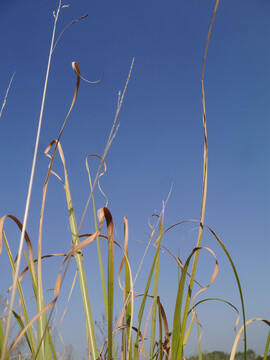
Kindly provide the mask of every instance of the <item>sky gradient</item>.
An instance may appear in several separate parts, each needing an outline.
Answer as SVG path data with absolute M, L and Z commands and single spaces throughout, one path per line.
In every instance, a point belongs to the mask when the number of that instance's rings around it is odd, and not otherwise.
M 101 180 L 101 185 L 108 198 L 116 229 L 116 240 L 123 244 L 123 217 L 128 216 L 130 228 L 131 265 L 135 274 L 151 232 L 147 222 L 152 212 L 160 213 L 172 185 L 173 189 L 165 211 L 165 228 L 184 219 L 199 219 L 201 206 L 203 163 L 203 142 L 201 76 L 206 41 L 215 1 L 128 1 L 120 0 L 110 1 L 70 0 L 70 9 L 62 9 L 57 26 L 57 34 L 73 20 L 88 12 L 88 17 L 71 26 L 62 36 L 53 54 L 30 211 L 27 229 L 36 252 L 42 189 L 49 160 L 42 154 L 52 139 L 56 138 L 69 108 L 75 87 L 76 77 L 71 67 L 72 61 L 77 61 L 83 77 L 95 81 L 104 73 L 102 81 L 97 84 L 81 83 L 78 97 L 63 134 L 61 143 L 66 157 L 72 196 L 79 224 L 90 189 L 84 159 L 91 153 L 102 155 L 114 117 L 119 89 L 123 90 L 133 56 L 135 64 L 119 118 L 121 124 L 106 159 L 108 170 Z M 221 0 L 214 23 L 206 62 L 205 77 L 206 110 L 209 147 L 208 187 L 205 222 L 218 234 L 234 260 L 243 288 L 247 318 L 258 317 L 269 319 L 270 225 L 270 159 L 269 155 L 270 133 L 270 48 L 269 0 Z M 3 0 L 0 5 L 1 54 L 0 59 L 0 105 L 12 74 L 16 72 L 0 122 L 1 215 L 12 214 L 22 220 L 24 211 L 53 23 L 52 12 L 59 6 L 57 1 Z M 69 251 L 71 241 L 64 191 L 59 181 L 51 177 L 46 205 L 43 238 L 43 254 Z M 233 343 L 236 314 L 223 304 L 208 302 L 197 311 L 203 326 L 202 350 L 230 351 Z M 225 298 L 240 309 L 240 301 L 234 277 L 228 261 L 209 233 L 205 232 L 202 243 L 215 251 L 220 267 L 217 279 L 205 296 Z M 61 333 L 67 344 L 73 342 L 76 351 L 85 347 L 82 307 L 77 283 Z M 176 292 L 177 268 L 167 254 L 162 254 L 160 293 L 171 322 Z M 168 234 L 163 243 L 184 261 L 196 242 L 195 224 L 181 227 Z M 97 320 L 101 317 L 102 311 L 96 248 L 93 244 L 84 254 L 89 263 L 89 278 L 90 298 Z M 265 324 L 254 324 L 248 331 L 248 347 L 259 353 L 263 352 L 268 329 Z M 208 284 L 215 261 L 207 254 L 202 253 L 197 280 Z M 44 262 L 44 287 L 53 288 L 60 264 L 58 259 Z M 56 317 L 60 320 L 75 269 L 73 263 L 58 305 Z M 138 292 L 142 290 L 153 252 L 151 248 L 136 285 Z M 7 233 L 15 255 L 20 233 L 8 222 Z M 94 231 L 92 215 L 89 210 L 81 232 Z M 1 278 L 0 293 L 4 294 L 12 280 L 10 271 L 7 276 Z M 9 267 L 7 256 L 4 250 L 1 255 L 1 269 Z M 96 191 L 97 208 L 105 205 L 104 198 Z M 193 354 L 196 338 L 187 347 L 187 354 Z M 59 160 L 53 168 L 63 174 Z M 119 263 L 122 254 L 118 253 L 115 260 Z M 120 314 L 121 306 L 116 305 L 116 313 Z M 93 173 L 98 165 L 93 161 Z

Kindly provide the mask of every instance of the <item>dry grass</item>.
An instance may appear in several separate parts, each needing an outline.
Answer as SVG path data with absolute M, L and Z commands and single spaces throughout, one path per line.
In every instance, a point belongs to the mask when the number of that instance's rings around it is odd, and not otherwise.
M 55 41 L 55 33 L 58 17 L 63 7 L 60 0 L 58 8 L 54 15 L 55 18 L 42 101 L 29 187 L 23 222 L 11 215 L 3 216 L 0 220 L 0 251 L 4 242 L 12 269 L 14 281 L 9 290 L 11 297 L 8 307 L 7 319 L 3 316 L 0 322 L 0 346 L 1 360 L 12 358 L 13 351 L 20 340 L 24 337 L 30 354 L 33 359 L 60 359 L 52 339 L 51 322 L 54 310 L 71 260 L 75 259 L 78 269 L 72 286 L 71 293 L 78 274 L 85 315 L 85 325 L 89 358 L 95 359 L 100 358 L 117 359 L 114 341 L 115 333 L 121 332 L 121 359 L 137 359 L 141 357 L 152 359 L 167 359 L 178 360 L 184 357 L 185 347 L 193 326 L 198 326 L 199 331 L 198 342 L 198 351 L 201 358 L 200 343 L 202 328 L 196 314 L 196 307 L 206 301 L 222 301 L 237 310 L 232 304 L 223 299 L 209 298 L 195 302 L 197 296 L 208 289 L 216 278 L 219 266 L 214 251 L 201 245 L 203 231 L 209 231 L 224 251 L 233 269 L 241 300 L 241 315 L 243 324 L 236 336 L 230 358 L 233 360 L 239 340 L 243 336 L 246 351 L 246 326 L 255 321 L 262 321 L 269 325 L 269 321 L 262 319 L 252 319 L 246 322 L 243 296 L 240 281 L 232 259 L 225 246 L 214 231 L 204 223 L 207 188 L 207 177 L 208 151 L 204 83 L 204 74 L 208 46 L 212 28 L 219 1 L 216 2 L 208 34 L 201 81 L 202 87 L 203 120 L 204 136 L 204 158 L 202 203 L 197 244 L 184 262 L 163 245 L 162 240 L 171 229 L 191 220 L 182 221 L 164 230 L 165 203 L 160 215 L 154 215 L 157 219 L 156 226 L 151 226 L 152 232 L 146 251 L 152 246 L 156 248 L 143 293 L 139 294 L 135 292 L 135 284 L 138 274 L 134 278 L 130 264 L 130 256 L 128 248 L 129 232 L 128 219 L 124 218 L 125 236 L 123 247 L 114 240 L 114 226 L 112 214 L 106 206 L 96 211 L 94 196 L 94 191 L 101 175 L 102 166 L 106 167 L 105 159 L 118 129 L 118 117 L 130 79 L 134 63 L 133 59 L 123 92 L 119 94 L 117 109 L 110 134 L 103 155 L 99 157 L 100 163 L 93 182 L 87 161 L 86 160 L 90 189 L 90 193 L 78 228 L 69 185 L 66 162 L 60 140 L 77 97 L 81 80 L 86 80 L 81 76 L 79 66 L 75 61 L 72 65 L 76 75 L 76 84 L 72 102 L 57 139 L 51 141 L 45 152 L 50 160 L 47 175 L 44 183 L 40 219 L 37 258 L 34 257 L 32 243 L 26 231 L 27 220 L 35 169 L 49 73 L 52 55 L 56 45 L 66 28 L 85 17 L 85 15 L 69 24 L 60 34 L 59 38 Z M 63 249 L 63 254 L 53 254 L 42 256 L 42 236 L 45 204 L 51 174 L 55 175 L 61 182 L 65 191 L 72 239 L 72 249 Z M 83 259 L 83 249 L 95 241 L 97 245 L 102 289 L 107 326 L 107 339 L 101 349 L 97 348 L 96 329 L 94 325 Z M 166 304 L 162 304 L 159 295 L 159 282 L 161 250 L 167 251 L 180 270 L 176 293 L 173 324 L 168 324 Z M 63 256 L 63 260 L 56 278 L 53 300 L 46 305 L 42 280 L 42 260 L 47 257 Z M 197 269 L 198 257 L 203 250 L 209 252 L 215 260 L 215 265 L 209 285 L 203 287 L 199 285 L 199 291 L 193 292 Z M 124 299 L 123 309 L 115 328 L 113 324 L 115 291 L 115 251 L 121 251 L 123 255 L 118 272 L 118 283 Z M 13 258 L 4 229 L 5 219 L 11 219 L 21 230 L 21 237 L 17 256 Z M 32 281 L 33 293 L 37 307 L 37 314 L 30 320 L 27 302 L 24 296 L 21 282 L 24 276 L 30 276 Z M 95 229 L 87 234 L 80 234 L 85 215 L 92 199 Z M 20 329 L 20 333 L 8 348 L 11 320 L 14 316 Z M 63 180 L 52 168 L 56 155 L 59 154 L 64 172 Z M 28 248 L 25 255 L 28 266 L 19 274 L 24 240 Z M 101 253 L 100 239 L 108 243 L 108 251 L 106 257 Z M 19 293 L 20 313 L 14 311 L 15 292 Z M 107 259 L 107 275 L 104 274 L 103 258 Z M 267 355 L 270 339 L 269 334 L 265 349 L 265 358 Z M 146 315 L 146 300 L 151 301 L 150 309 Z M 151 336 L 147 339 L 146 334 L 150 322 Z M 5 105 L 8 92 L 8 88 L 0 115 Z M 134 318 L 134 312 L 138 313 L 138 322 Z M 124 274 L 124 285 L 121 281 L 122 270 Z M 149 293 L 151 284 L 153 285 L 153 293 Z M 138 301 L 140 306 L 134 309 Z M 187 270 L 191 266 L 190 274 Z

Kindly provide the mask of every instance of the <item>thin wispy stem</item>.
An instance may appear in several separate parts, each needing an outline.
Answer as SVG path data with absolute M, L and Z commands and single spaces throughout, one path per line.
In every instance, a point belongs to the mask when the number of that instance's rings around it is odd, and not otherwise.
M 9 83 L 9 85 L 6 92 L 3 102 L 2 107 L 0 113 L 0 118 L 1 118 L 3 110 L 6 104 L 7 98 L 12 82 L 16 72 L 14 72 Z

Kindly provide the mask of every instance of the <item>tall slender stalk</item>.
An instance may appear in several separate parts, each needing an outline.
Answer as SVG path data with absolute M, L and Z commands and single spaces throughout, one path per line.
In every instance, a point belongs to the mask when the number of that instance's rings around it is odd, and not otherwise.
M 7 346 L 11 323 L 12 311 L 14 305 L 16 289 L 17 289 L 17 281 L 18 279 L 21 260 L 23 245 L 23 241 L 26 229 L 29 211 L 33 183 L 36 164 L 37 155 L 40 136 L 42 122 L 47 88 L 48 80 L 50 69 L 52 54 L 53 47 L 57 22 L 59 13 L 61 9 L 61 0 L 59 0 L 59 5 L 55 15 L 53 30 L 49 55 L 46 74 L 41 105 L 38 127 L 36 138 L 35 148 L 33 157 L 31 173 L 30 178 L 26 203 L 24 215 L 23 226 L 19 246 L 17 262 L 15 274 L 13 282 L 13 288 L 10 303 L 5 336 L 2 351 L 1 360 L 4 360 Z
M 203 175 L 203 184 L 202 203 L 200 220 L 200 224 L 198 238 L 196 248 L 200 247 L 202 238 L 204 223 L 206 203 L 207 187 L 208 163 L 208 143 L 207 138 L 206 115 L 205 104 L 204 81 L 204 74 L 207 52 L 213 23 L 216 13 L 219 2 L 219 0 L 217 0 L 215 6 L 211 22 L 208 33 L 207 42 L 204 57 L 203 67 L 201 80 L 202 86 L 202 92 L 203 114 L 204 138 L 204 152 Z M 198 261 L 199 251 L 195 253 L 191 274 L 188 290 L 181 329 L 181 336 L 183 340 L 186 327 L 187 317 L 188 312 L 191 298 L 191 295 L 195 278 L 195 275 Z M 183 351 L 183 344 L 180 340 L 179 347 L 179 359 L 182 359 Z

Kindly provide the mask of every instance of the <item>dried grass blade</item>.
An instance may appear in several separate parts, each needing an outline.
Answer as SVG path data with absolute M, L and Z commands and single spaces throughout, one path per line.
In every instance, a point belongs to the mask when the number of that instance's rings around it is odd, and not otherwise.
M 242 326 L 237 334 L 237 335 L 234 342 L 230 356 L 230 360 L 234 360 L 237 348 L 239 341 L 241 338 L 242 333 L 245 328 L 249 325 L 254 322 L 261 321 L 265 323 L 269 326 L 270 326 L 270 321 L 260 318 L 253 318 L 249 320 Z

